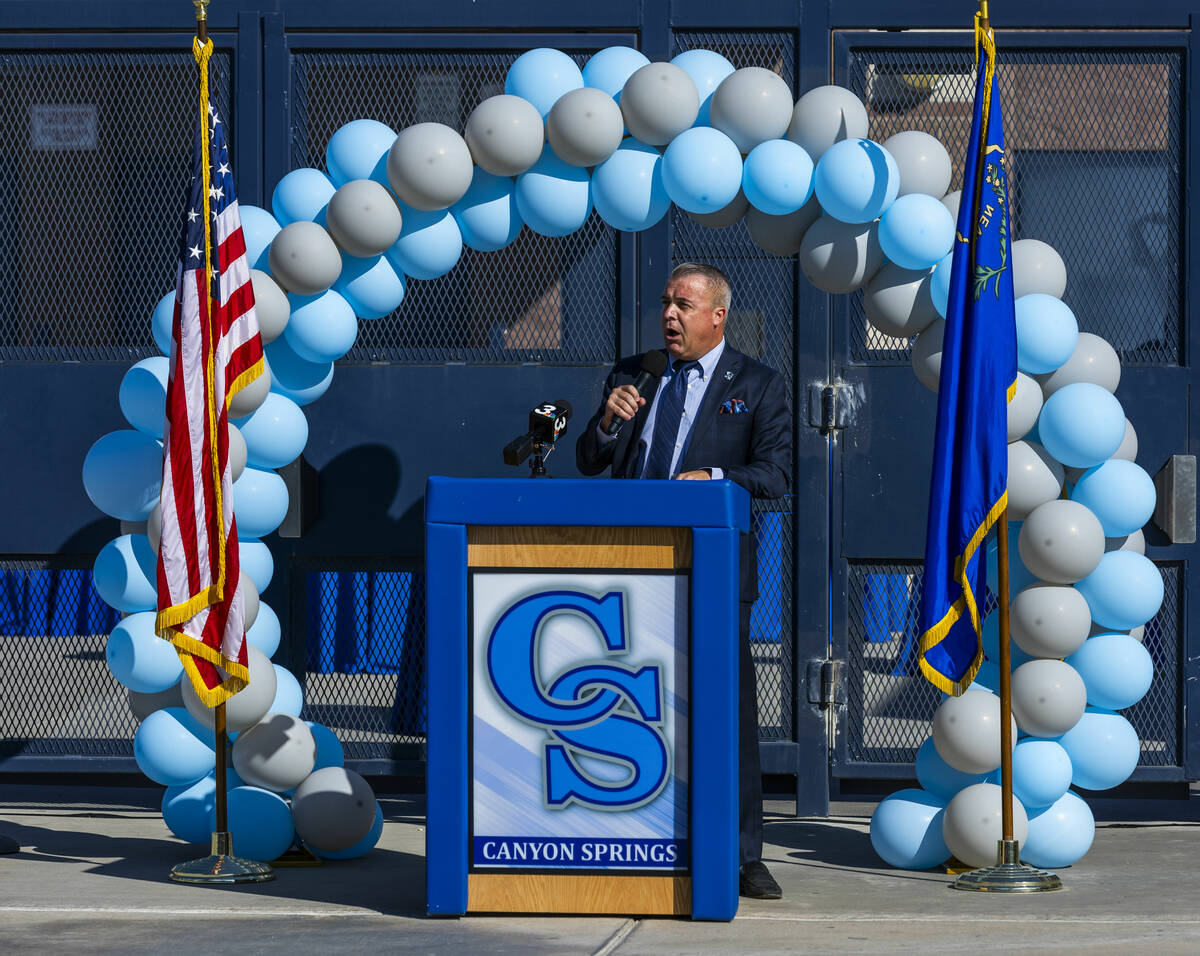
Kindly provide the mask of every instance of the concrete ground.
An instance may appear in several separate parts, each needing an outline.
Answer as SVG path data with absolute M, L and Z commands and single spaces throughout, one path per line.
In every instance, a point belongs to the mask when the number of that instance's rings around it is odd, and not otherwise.
M 428 919 L 423 902 L 423 808 L 421 798 L 381 797 L 386 823 L 379 847 L 364 859 L 309 868 L 279 868 L 275 882 L 221 888 L 178 885 L 166 879 L 170 866 L 200 854 L 170 836 L 157 809 L 157 791 L 55 790 L 9 786 L 0 792 L 0 833 L 20 842 L 20 854 L 0 856 L 0 953 L 159 953 L 173 950 L 212 953 L 478 953 L 515 954 L 854 953 L 1006 951 L 1013 952 L 1200 953 L 1200 914 L 1194 864 L 1200 845 L 1200 789 L 1187 801 L 1091 801 L 1098 821 L 1095 845 L 1083 862 L 1060 871 L 1064 892 L 1012 897 L 955 892 L 942 872 L 901 872 L 883 865 L 870 848 L 868 826 L 872 803 L 836 803 L 829 819 L 795 819 L 787 803 L 769 803 L 766 861 L 784 889 L 783 901 L 742 901 L 737 919 L 727 925 L 670 919 L 485 917 Z

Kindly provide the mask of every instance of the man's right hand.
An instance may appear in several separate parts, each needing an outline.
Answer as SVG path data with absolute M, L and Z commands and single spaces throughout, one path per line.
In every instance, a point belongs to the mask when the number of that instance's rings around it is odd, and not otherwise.
M 605 412 L 601 424 L 601 429 L 607 429 L 615 417 L 627 421 L 632 419 L 636 414 L 639 408 L 645 404 L 645 400 L 632 385 L 625 384 L 617 387 L 610 393 L 605 405 Z

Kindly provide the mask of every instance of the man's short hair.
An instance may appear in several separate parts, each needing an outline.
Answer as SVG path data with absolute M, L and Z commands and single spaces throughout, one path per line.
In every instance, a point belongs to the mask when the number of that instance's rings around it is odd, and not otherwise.
M 711 265 L 698 263 L 686 262 L 675 266 L 670 275 L 670 280 L 696 275 L 703 276 L 707 282 L 708 291 L 715 307 L 722 308 L 728 311 L 731 303 L 731 285 L 726 275 L 719 269 Z

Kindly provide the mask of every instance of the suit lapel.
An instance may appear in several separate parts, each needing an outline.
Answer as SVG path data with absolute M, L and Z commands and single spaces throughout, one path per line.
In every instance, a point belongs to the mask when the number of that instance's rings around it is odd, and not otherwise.
M 691 450 L 701 436 L 706 435 L 713 425 L 715 416 L 733 387 L 734 382 L 743 365 L 744 356 L 727 345 L 718 362 L 701 404 L 689 444 L 689 459 Z

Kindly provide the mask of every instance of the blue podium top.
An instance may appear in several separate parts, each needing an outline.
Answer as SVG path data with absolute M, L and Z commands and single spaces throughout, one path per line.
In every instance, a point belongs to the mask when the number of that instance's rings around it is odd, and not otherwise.
M 732 481 L 691 481 L 592 479 L 472 479 L 435 476 L 428 478 L 425 505 L 426 521 L 447 524 L 482 525 L 643 526 L 733 528 L 746 533 L 750 530 L 750 493 Z

